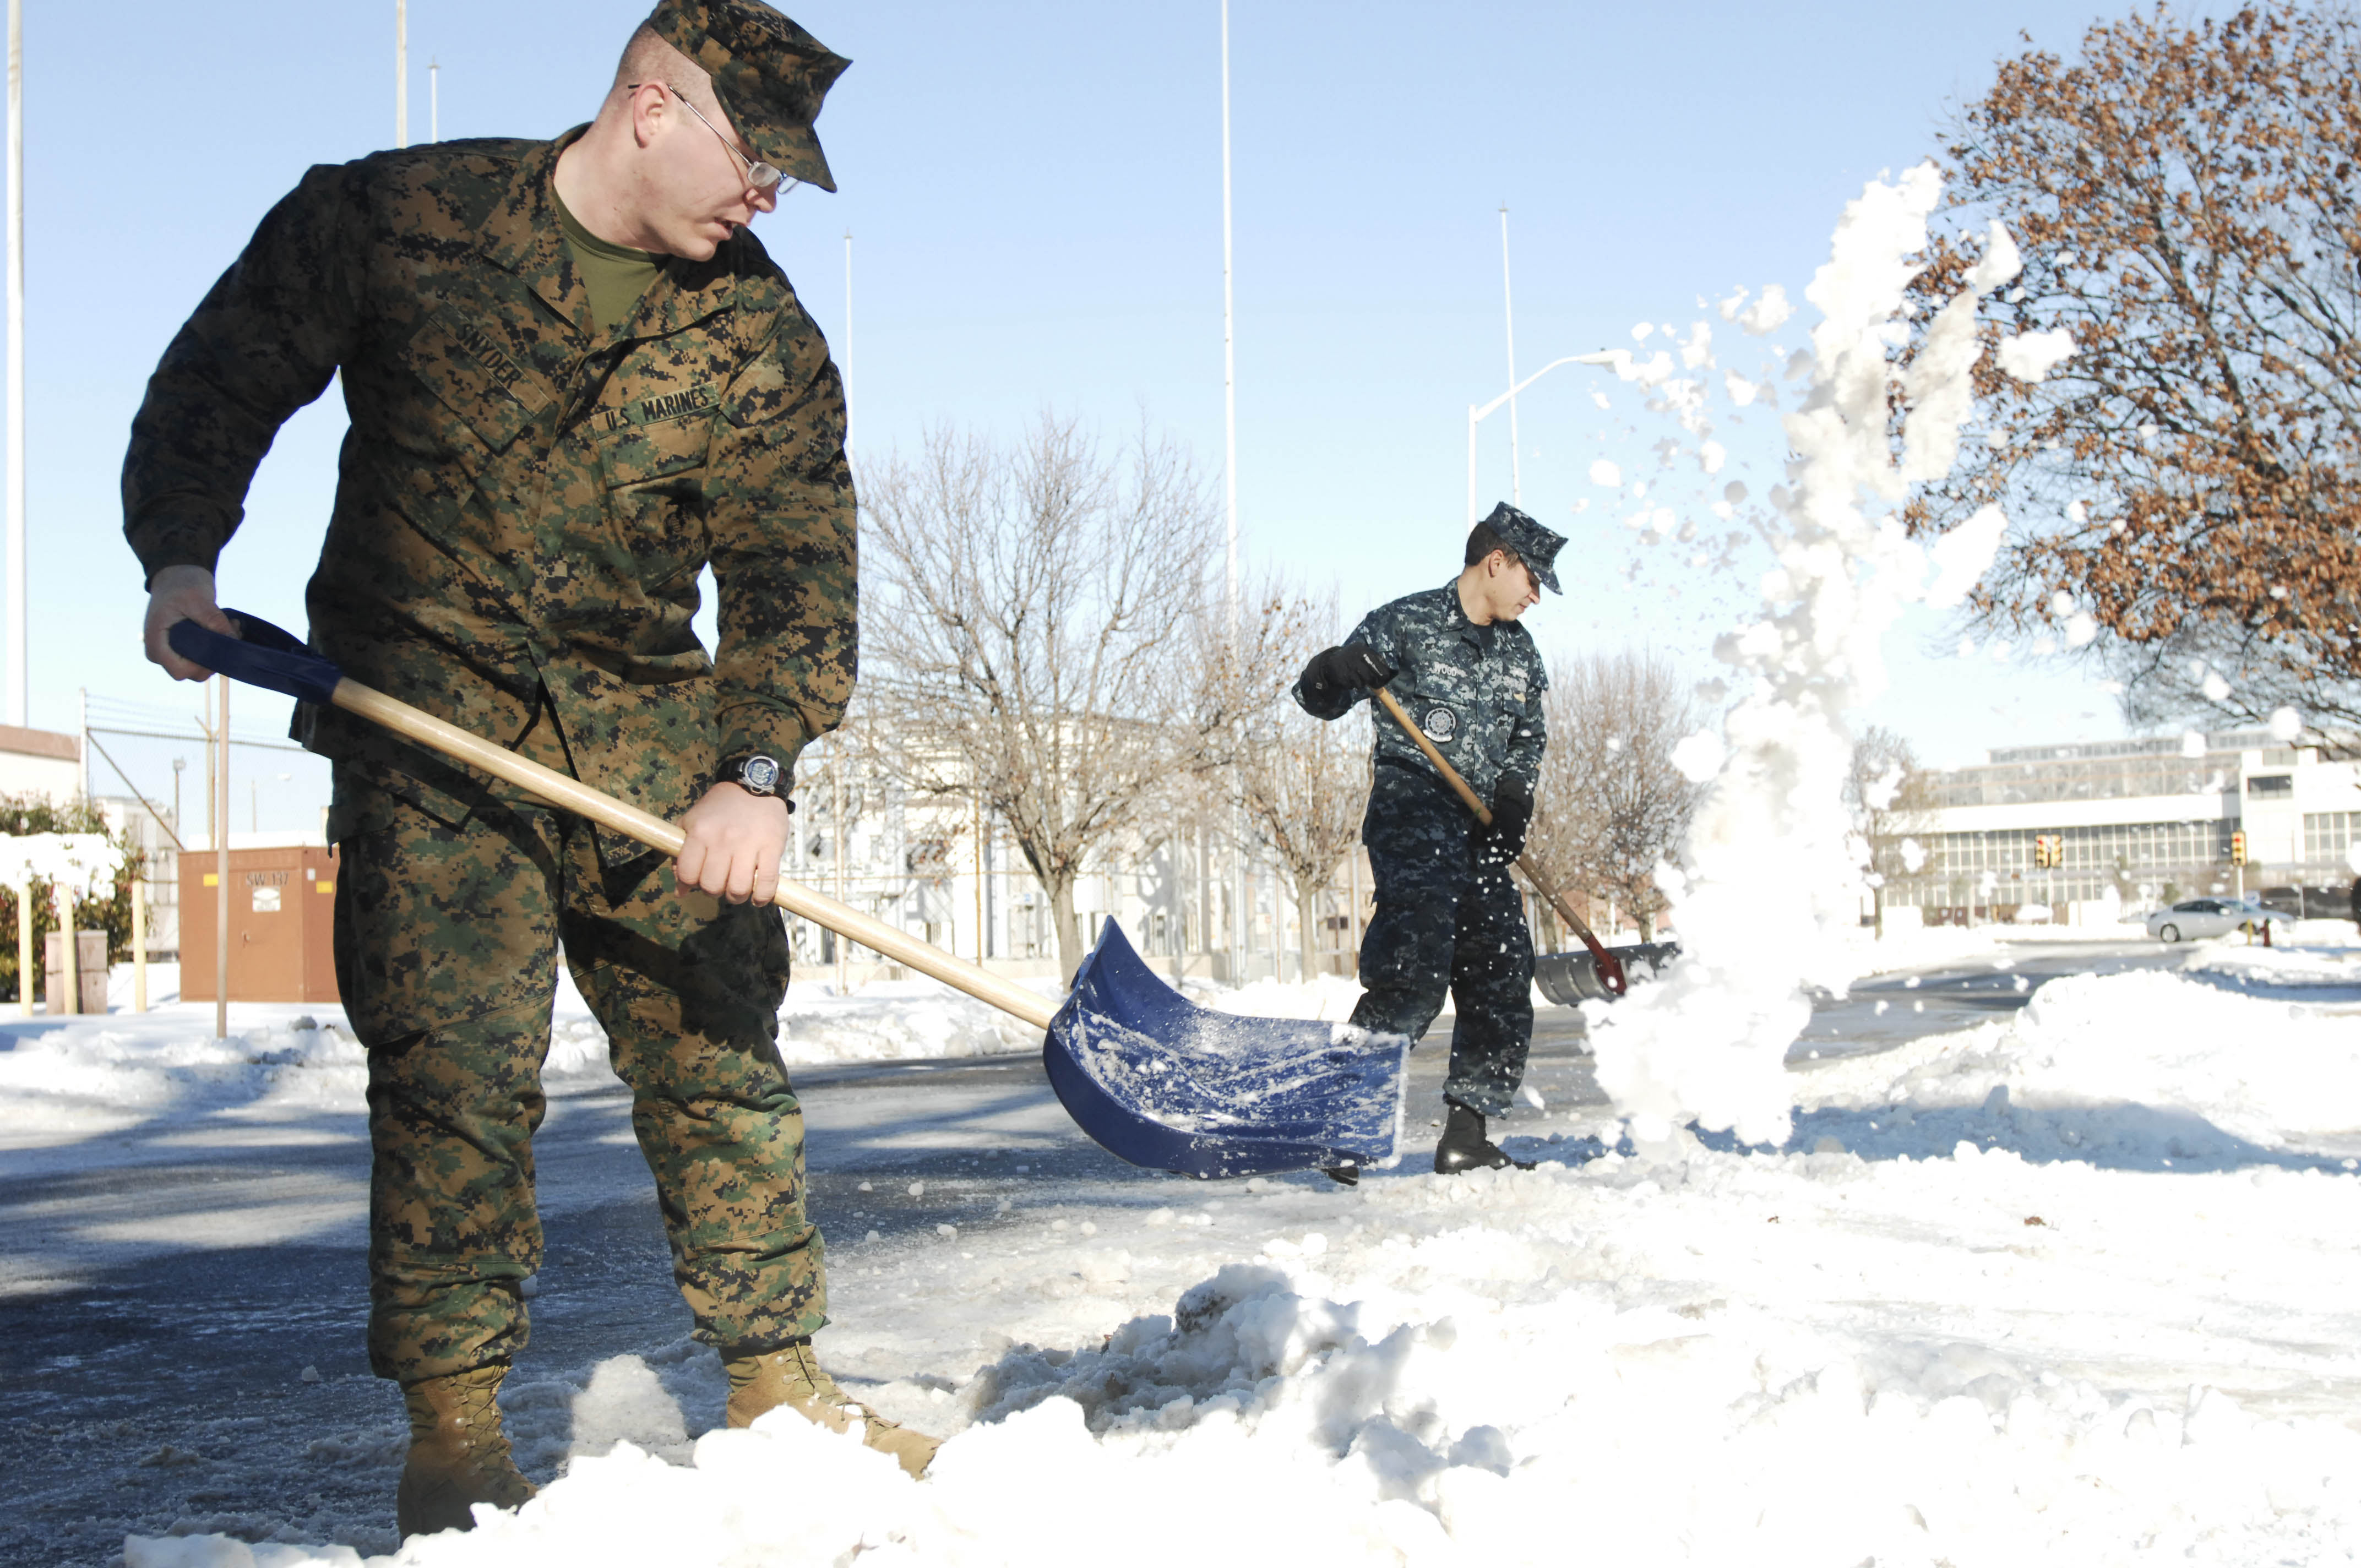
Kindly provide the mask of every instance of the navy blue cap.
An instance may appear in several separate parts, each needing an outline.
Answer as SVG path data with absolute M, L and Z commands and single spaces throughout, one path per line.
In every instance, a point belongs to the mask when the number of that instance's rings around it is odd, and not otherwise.
M 1524 562 L 1537 582 L 1555 593 L 1564 594 L 1554 568 L 1554 561 L 1566 538 L 1550 530 L 1514 506 L 1500 502 L 1482 522 Z

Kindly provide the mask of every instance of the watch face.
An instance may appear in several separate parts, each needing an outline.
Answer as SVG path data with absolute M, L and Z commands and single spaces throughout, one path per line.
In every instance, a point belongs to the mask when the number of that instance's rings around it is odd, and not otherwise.
M 761 794 L 775 793 L 781 771 L 780 764 L 773 758 L 757 755 L 747 760 L 741 769 L 741 784 L 752 792 Z

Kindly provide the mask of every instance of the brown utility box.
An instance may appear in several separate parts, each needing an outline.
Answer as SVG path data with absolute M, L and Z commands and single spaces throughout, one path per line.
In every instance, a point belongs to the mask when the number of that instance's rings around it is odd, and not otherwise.
M 229 1001 L 338 1003 L 333 956 L 333 923 L 337 859 L 329 846 L 230 850 Z M 184 1002 L 214 1001 L 218 854 L 209 850 L 190 850 L 180 855 L 181 996 Z
M 108 939 L 104 930 L 82 930 L 76 933 L 77 985 L 81 1014 L 104 1015 L 107 1011 Z M 45 994 L 48 1012 L 54 1016 L 64 1014 L 64 933 L 54 930 L 45 934 Z

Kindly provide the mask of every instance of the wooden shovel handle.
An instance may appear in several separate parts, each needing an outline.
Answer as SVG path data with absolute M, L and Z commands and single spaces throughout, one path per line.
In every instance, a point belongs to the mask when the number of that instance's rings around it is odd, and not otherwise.
M 581 816 L 675 858 L 686 841 L 682 828 L 346 677 L 335 685 L 333 704 L 530 792 L 551 804 Z M 917 938 L 866 914 L 783 877 L 774 899 L 779 905 L 1046 1031 L 1058 1006 L 1048 998 Z
M 1628 983 L 1620 959 L 1604 947 L 1555 886 L 1543 875 L 1529 855 L 1521 855 L 1516 865 L 1578 936 L 1592 955 L 1603 983 L 1618 996 L 1626 992 Z M 1487 828 L 1493 820 L 1489 809 L 1412 721 L 1390 692 L 1379 686 L 1374 696 Z

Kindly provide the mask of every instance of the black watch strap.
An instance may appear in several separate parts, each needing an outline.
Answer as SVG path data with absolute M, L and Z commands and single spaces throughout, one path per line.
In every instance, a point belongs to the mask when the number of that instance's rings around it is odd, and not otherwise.
M 754 795 L 777 796 L 786 782 L 785 769 L 777 760 L 765 754 L 745 753 L 724 759 L 717 767 L 713 782 L 734 784 Z

